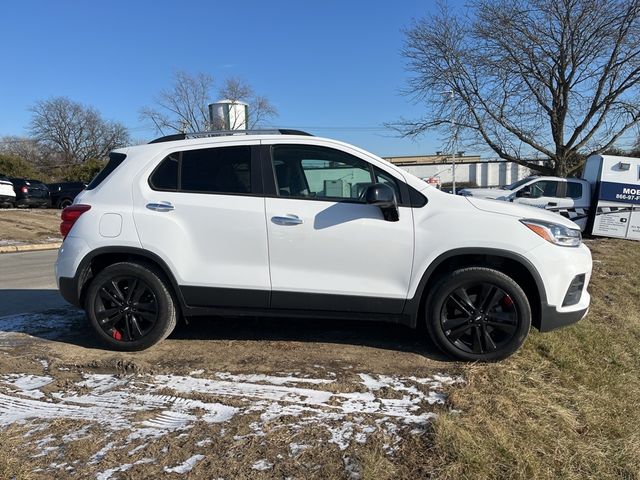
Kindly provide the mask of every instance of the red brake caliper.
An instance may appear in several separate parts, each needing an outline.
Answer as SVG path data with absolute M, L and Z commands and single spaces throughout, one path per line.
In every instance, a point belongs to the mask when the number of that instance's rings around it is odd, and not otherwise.
M 122 335 L 119 331 L 114 328 L 112 331 L 112 337 L 117 340 L 119 341 L 122 339 Z

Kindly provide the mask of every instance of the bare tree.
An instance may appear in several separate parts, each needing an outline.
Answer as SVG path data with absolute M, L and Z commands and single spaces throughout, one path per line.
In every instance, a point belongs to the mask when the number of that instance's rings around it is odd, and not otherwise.
M 162 90 L 156 98 L 154 107 L 145 107 L 140 110 L 140 119 L 151 121 L 158 133 L 163 134 L 174 132 L 193 132 L 204 131 L 210 128 L 219 129 L 221 125 L 210 125 L 208 106 L 213 100 L 212 94 L 214 82 L 210 75 L 203 73 L 194 75 L 184 72 L 176 72 L 173 85 L 170 90 Z M 249 122 L 249 128 L 253 128 L 260 122 L 277 114 L 276 110 L 265 97 L 257 96 L 250 85 L 237 78 L 231 78 L 226 80 L 218 94 L 220 98 L 249 104 L 250 117 Z
M 396 126 L 406 135 L 413 136 L 432 129 L 458 131 L 466 144 L 486 145 L 502 158 L 545 173 L 566 176 L 580 169 L 586 155 L 607 150 L 637 126 L 640 120 L 639 84 L 640 80 L 640 0 L 479 0 L 471 4 L 465 15 L 442 6 L 439 13 L 416 22 L 406 32 L 405 56 L 412 74 L 407 92 L 426 105 L 426 116 L 417 120 L 401 120 Z M 548 161 L 543 166 L 529 161 L 537 156 Z
M 11 136 L 5 136 L 0 138 L 0 153 L 20 158 L 32 166 L 37 168 L 49 166 L 50 160 L 36 140 L 27 137 Z
M 129 137 L 127 130 L 121 123 L 105 121 L 94 108 L 88 107 L 64 97 L 57 97 L 49 100 L 39 101 L 30 109 L 33 115 L 30 125 L 30 132 L 44 153 L 55 158 L 56 163 L 63 164 L 71 164 L 82 163 L 90 159 L 100 160 L 108 156 L 109 151 L 127 144 Z
M 150 120 L 158 133 L 165 134 L 171 132 L 194 132 L 206 130 L 208 123 L 208 105 L 210 101 L 213 79 L 209 74 L 199 73 L 193 76 L 185 72 L 176 72 L 173 85 L 170 90 L 162 90 L 155 99 L 156 108 L 144 107 L 140 110 L 140 120 Z

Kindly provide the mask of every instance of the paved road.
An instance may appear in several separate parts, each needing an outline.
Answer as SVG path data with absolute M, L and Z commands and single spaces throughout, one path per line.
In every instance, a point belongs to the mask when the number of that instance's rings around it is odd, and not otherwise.
M 57 289 L 53 271 L 53 267 L 57 254 L 57 250 L 48 250 L 46 251 L 0 254 L 0 317 L 10 315 L 22 313 L 35 312 L 68 305 L 60 295 Z

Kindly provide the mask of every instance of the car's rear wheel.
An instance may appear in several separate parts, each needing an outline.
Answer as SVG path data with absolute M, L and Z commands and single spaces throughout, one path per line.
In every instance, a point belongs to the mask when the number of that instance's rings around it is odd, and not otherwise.
M 153 266 L 127 262 L 120 262 L 107 267 L 92 280 L 85 299 L 85 309 L 91 324 L 100 339 L 111 348 L 124 351 L 134 351 L 146 349 L 166 338 L 173 330 L 176 324 L 177 314 L 175 302 L 162 273 Z
M 520 286 L 510 277 L 493 269 L 481 267 L 470 267 L 455 271 L 440 281 L 427 300 L 427 329 L 431 337 L 444 352 L 458 359 L 470 361 L 493 361 L 505 358 L 515 352 L 523 343 L 529 331 L 531 323 L 531 309 L 526 295 Z
M 58 205 L 58 208 L 63 209 L 73 204 L 73 201 L 70 199 L 64 199 L 60 201 Z

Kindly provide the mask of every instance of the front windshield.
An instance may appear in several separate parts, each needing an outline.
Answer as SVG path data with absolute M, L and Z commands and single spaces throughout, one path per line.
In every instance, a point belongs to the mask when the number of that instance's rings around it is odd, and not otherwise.
M 536 177 L 530 176 L 525 178 L 512 183 L 512 184 L 502 186 L 501 189 L 508 190 L 513 190 L 530 181 Z

